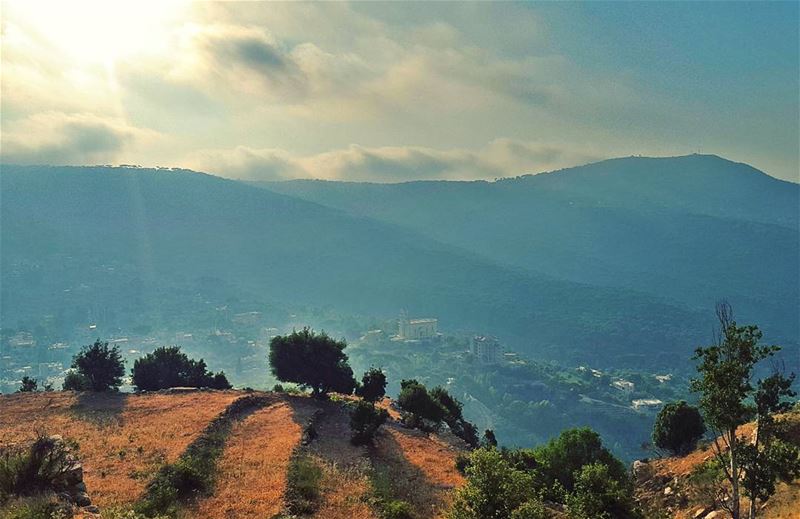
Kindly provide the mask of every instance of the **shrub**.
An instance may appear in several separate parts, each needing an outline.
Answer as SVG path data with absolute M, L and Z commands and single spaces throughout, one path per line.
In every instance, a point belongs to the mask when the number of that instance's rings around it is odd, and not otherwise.
M 702 437 L 706 430 L 702 416 L 697 408 L 689 405 L 683 401 L 666 404 L 657 415 L 652 434 L 653 443 L 659 448 L 668 450 L 676 455 L 688 453 L 695 448 L 698 440 Z
M 413 508 L 408 502 L 402 500 L 392 499 L 381 503 L 381 515 L 382 519 L 413 519 L 416 517 L 414 513 Z
M 370 403 L 362 401 L 358 401 L 353 404 L 350 415 L 350 425 L 352 433 L 351 442 L 355 445 L 361 445 L 371 443 L 375 434 L 380 426 L 384 424 L 388 417 L 387 410 L 377 408 Z
M 370 478 L 373 496 L 372 503 L 379 512 L 381 519 L 414 519 L 416 516 L 411 505 L 407 502 L 399 499 L 394 498 L 393 476 L 387 467 L 379 466 L 375 466 L 370 474 Z
M 41 494 L 35 496 L 15 499 L 11 500 L 4 504 L 0 504 L 0 517 L 7 519 L 69 519 L 73 517 L 71 506 L 58 501 L 54 494 Z
M 387 382 L 385 374 L 379 368 L 372 368 L 363 374 L 361 384 L 356 390 L 357 395 L 370 402 L 376 402 L 382 399 L 385 395 L 385 391 Z
M 38 384 L 37 380 L 26 375 L 22 378 L 20 387 L 17 392 L 34 392 L 38 390 Z
M 511 519 L 547 519 L 552 516 L 540 500 L 531 500 L 524 503 L 512 512 Z
M 490 429 L 486 429 L 480 442 L 481 447 L 497 447 L 498 443 L 495 435 L 493 430 Z
M 640 518 L 641 514 L 637 511 L 632 495 L 632 488 L 622 483 L 611 474 L 611 470 L 608 466 L 601 463 L 591 463 L 583 466 L 575 475 L 574 491 L 567 496 L 567 505 L 570 512 L 570 517 L 577 519 L 631 519 Z
M 231 387 L 223 372 L 215 374 L 207 370 L 206 365 L 203 359 L 196 361 L 180 351 L 180 347 L 161 347 L 136 360 L 131 371 L 133 383 L 137 389 L 150 391 L 175 387 L 207 387 L 215 389 L 230 389 Z
M 574 489 L 576 476 L 584 466 L 598 462 L 608 467 L 608 477 L 621 483 L 626 483 L 628 479 L 626 467 L 603 446 L 599 434 L 588 428 L 577 428 L 566 430 L 543 446 L 537 447 L 532 453 L 538 465 L 537 470 L 542 479 L 542 484 L 549 489 L 557 482 L 569 493 Z
M 313 513 L 317 508 L 318 501 L 320 497 L 320 482 L 322 478 L 322 471 L 313 459 L 305 455 L 295 455 L 292 459 L 287 474 L 287 485 L 285 493 L 285 500 L 288 512 L 293 515 L 300 515 Z
M 355 388 L 356 382 L 344 351 L 347 344 L 343 341 L 336 341 L 324 333 L 316 334 L 308 327 L 299 332 L 295 331 L 287 336 L 276 336 L 271 340 L 269 358 L 272 374 L 281 382 L 293 382 L 312 389 L 313 396 L 325 396 L 330 390 L 350 395 Z
M 7 447 L 0 450 L 0 501 L 12 496 L 27 496 L 52 491 L 57 491 L 66 487 L 69 474 L 76 462 L 70 455 L 71 446 L 58 438 L 39 435 L 28 447 Z
M 89 389 L 89 385 L 88 381 L 84 376 L 77 372 L 71 370 L 65 377 L 63 385 L 63 390 L 84 391 Z
M 110 348 L 107 342 L 103 343 L 98 340 L 93 344 L 85 347 L 73 358 L 72 367 L 85 379 L 86 385 L 85 390 L 98 391 L 117 390 L 121 383 L 124 372 L 124 363 L 120 355 L 119 348 L 115 346 Z
M 471 456 L 469 466 L 466 470 L 467 482 L 457 490 L 450 516 L 451 519 L 468 519 L 509 518 L 516 511 L 528 502 L 537 500 L 534 490 L 533 480 L 530 474 L 515 469 L 506 461 L 498 450 L 481 448 L 474 451 Z M 520 513 L 525 512 L 524 507 Z M 521 518 L 527 517 L 521 514 Z
M 398 405 L 405 411 L 424 419 L 438 423 L 442 421 L 447 411 L 435 400 L 431 396 L 424 385 L 415 380 L 414 379 L 401 381 L 401 391 L 398 398 Z

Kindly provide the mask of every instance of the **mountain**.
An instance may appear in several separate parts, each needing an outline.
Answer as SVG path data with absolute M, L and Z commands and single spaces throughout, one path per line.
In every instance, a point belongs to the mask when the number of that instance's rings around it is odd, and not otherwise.
M 390 184 L 302 181 L 260 183 L 262 187 L 409 229 L 435 240 L 467 250 L 500 265 L 563 280 L 632 291 L 669 300 L 692 311 L 709 313 L 718 299 L 729 299 L 741 320 L 760 324 L 770 339 L 796 346 L 800 335 L 797 316 L 800 305 L 800 212 L 800 189 L 797 184 L 777 180 L 749 166 L 706 154 L 667 158 L 621 158 L 553 172 L 485 182 L 416 182 Z
M 120 330 L 170 323 L 171 313 L 206 311 L 210 289 L 229 286 L 228 299 L 254 293 L 266 301 L 296 303 L 370 316 L 395 316 L 403 307 L 417 315 L 437 315 L 447 330 L 495 334 L 510 346 L 535 357 L 575 363 L 661 368 L 684 366 L 696 342 L 707 337 L 712 321 L 707 307 L 701 312 L 654 294 L 643 294 L 625 287 L 602 286 L 555 277 L 494 259 L 463 245 L 460 241 L 417 231 L 409 224 L 401 225 L 204 174 L 182 170 L 94 167 L 19 167 L 4 165 L 0 177 L 2 318 L 2 327 L 18 330 L 87 324 L 89 315 L 98 328 Z M 429 214 L 442 213 L 441 227 L 457 229 L 453 216 L 444 217 L 444 204 L 423 207 L 432 187 L 453 211 L 481 199 L 482 195 L 451 196 L 477 187 L 492 188 L 492 184 L 426 183 L 395 186 L 399 190 L 418 190 L 418 196 L 392 196 L 420 209 L 408 220 L 421 223 Z M 474 217 L 463 219 L 458 235 L 481 241 L 491 234 L 492 225 Z M 488 210 L 498 205 L 488 196 L 485 213 L 498 225 L 503 215 Z M 522 249 L 532 251 L 543 238 L 532 236 Z M 510 206 L 507 223 L 526 219 L 525 213 L 513 217 Z M 512 184 L 499 183 L 513 199 Z M 568 230 L 569 222 L 552 222 Z

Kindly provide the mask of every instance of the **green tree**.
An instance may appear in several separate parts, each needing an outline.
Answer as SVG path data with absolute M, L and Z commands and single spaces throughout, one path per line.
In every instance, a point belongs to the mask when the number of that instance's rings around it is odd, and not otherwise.
M 534 482 L 532 476 L 511 466 L 497 449 L 480 448 L 472 452 L 466 471 L 467 481 L 456 493 L 452 509 L 449 515 L 451 519 L 502 519 L 536 517 L 535 515 L 523 515 L 528 512 L 532 514 L 539 499 L 534 490 Z
M 401 390 L 397 401 L 401 409 L 418 417 L 438 423 L 442 421 L 446 413 L 445 408 L 432 398 L 424 385 L 413 379 L 401 381 Z
M 668 450 L 677 455 L 689 453 L 693 449 L 706 430 L 702 416 L 697 408 L 689 405 L 684 401 L 679 401 L 666 404 L 657 415 L 652 434 L 653 443 L 659 448 Z
M 371 403 L 363 400 L 354 402 L 350 414 L 350 425 L 352 433 L 351 442 L 355 445 L 361 445 L 371 443 L 379 427 L 384 424 L 388 417 L 388 412 L 384 409 L 377 408 Z
M 149 391 L 177 387 L 207 387 L 215 389 L 230 389 L 231 387 L 223 371 L 215 374 L 207 370 L 206 365 L 203 359 L 196 361 L 180 351 L 180 347 L 161 347 L 136 360 L 131 371 L 132 381 L 137 389 Z
M 62 389 L 65 391 L 84 391 L 88 389 L 88 380 L 79 373 L 75 371 L 72 371 L 66 374 Z
M 356 394 L 369 402 L 376 402 L 382 399 L 385 395 L 385 391 L 387 383 L 386 377 L 382 370 L 377 368 L 372 368 L 363 374 L 361 385 L 356 389 Z
M 16 391 L 21 393 L 24 392 L 36 392 L 38 389 L 38 384 L 37 380 L 26 375 L 22 379 L 20 388 Z
M 632 488 L 629 483 L 620 481 L 612 475 L 610 468 L 603 463 L 595 462 L 584 466 L 575 473 L 575 484 L 574 491 L 567 496 L 567 504 L 571 517 L 575 519 L 632 519 L 641 517 L 641 513 L 637 509 L 632 494 Z
M 274 337 L 270 344 L 269 358 L 272 374 L 281 382 L 293 382 L 305 387 L 311 388 L 313 396 L 325 396 L 330 390 L 351 395 L 356 385 L 352 370 L 348 363 L 348 357 L 343 351 L 346 347 L 346 342 L 334 340 L 323 332 L 318 335 L 307 327 L 300 331 L 293 331 L 291 335 Z
M 768 428 L 773 422 L 774 414 L 784 408 L 782 402 L 790 393 L 791 379 L 778 374 L 758 383 L 758 391 L 752 384 L 753 373 L 757 364 L 780 350 L 778 346 L 765 346 L 759 344 L 762 334 L 756 325 L 739 326 L 734 319 L 730 305 L 723 302 L 717 304 L 716 310 L 719 326 L 714 345 L 697 348 L 696 354 L 698 377 L 692 380 L 691 389 L 700 394 L 700 407 L 714 434 L 714 451 L 730 487 L 721 489 L 727 494 L 721 505 L 729 511 L 734 519 L 739 519 L 742 490 L 758 499 L 764 499 L 770 488 L 765 482 L 781 475 L 775 470 L 771 470 L 771 442 L 759 432 L 760 437 L 752 448 L 747 446 L 737 434 L 738 428 L 755 417 Z M 750 517 L 756 517 L 755 499 L 750 509 Z
M 76 369 L 78 374 L 85 379 L 85 390 L 98 391 L 117 390 L 121 384 L 124 373 L 124 362 L 121 357 L 118 347 L 109 347 L 107 342 L 102 342 L 98 339 L 94 344 L 82 348 L 80 352 L 73 357 L 72 368 Z

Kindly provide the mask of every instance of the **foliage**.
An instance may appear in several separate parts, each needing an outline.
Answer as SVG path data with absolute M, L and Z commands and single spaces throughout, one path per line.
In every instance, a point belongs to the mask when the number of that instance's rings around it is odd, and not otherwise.
M 716 308 L 719 327 L 715 342 L 712 346 L 696 348 L 698 378 L 692 379 L 691 388 L 700 394 L 700 406 L 707 422 L 715 432 L 714 451 L 731 489 L 721 488 L 723 498 L 721 504 L 736 519 L 740 517 L 740 497 L 742 493 L 751 497 L 749 516 L 755 518 L 758 500 L 764 501 L 773 493 L 776 480 L 790 477 L 800 469 L 800 458 L 796 450 L 788 450 L 775 440 L 774 415 L 789 409 L 790 405 L 786 399 L 796 395 L 791 389 L 794 375 L 786 376 L 777 372 L 753 386 L 752 379 L 756 365 L 781 349 L 777 346 L 765 346 L 758 344 L 763 334 L 755 325 L 739 326 L 734 319 L 730 306 L 726 303 L 719 303 Z M 757 433 L 753 444 L 745 444 L 737 434 L 738 427 L 755 417 Z
M 287 484 L 284 496 L 288 512 L 293 515 L 301 515 L 313 513 L 317 508 L 321 494 L 320 489 L 320 484 L 322 477 L 322 470 L 313 459 L 305 455 L 295 454 L 292 459 L 287 474 Z
M 576 519 L 627 519 L 640 518 L 641 514 L 636 509 L 630 485 L 619 480 L 612 474 L 609 466 L 602 463 L 592 463 L 583 466 L 575 475 L 574 491 L 567 496 L 567 505 L 570 512 L 570 516 Z
M 15 446 L 5 447 L 0 450 L 0 502 L 11 496 L 28 496 L 50 491 L 57 491 L 66 487 L 67 481 L 67 475 L 75 463 L 69 452 L 72 446 L 57 438 L 46 436 L 41 434 L 27 447 Z
M 384 424 L 388 417 L 388 412 L 383 409 L 377 408 L 371 403 L 363 401 L 357 401 L 353 403 L 350 415 L 350 425 L 352 433 L 351 442 L 355 445 L 361 445 L 371 443 L 375 434 L 380 426 Z
M 397 402 L 401 409 L 418 417 L 424 419 L 437 423 L 441 422 L 447 412 L 445 408 L 428 393 L 427 388 L 416 380 L 415 379 L 401 381 L 401 390 Z
M 480 445 L 484 447 L 497 447 L 498 443 L 494 431 L 491 429 L 486 429 L 484 432 L 482 439 L 481 437 Z
M 449 517 L 453 519 L 510 519 L 513 513 L 527 503 L 538 499 L 534 492 L 533 478 L 530 474 L 513 468 L 496 449 L 479 448 L 471 454 L 469 466 L 466 470 L 467 482 L 457 491 Z
M 17 392 L 23 393 L 24 392 L 34 392 L 38 390 L 38 384 L 37 380 L 26 375 L 22 378 L 20 387 Z
M 310 387 L 315 396 L 322 396 L 331 391 L 348 394 L 352 393 L 356 385 L 347 357 L 343 350 L 347 347 L 345 342 L 335 340 L 324 333 L 317 334 L 307 327 L 300 331 L 295 331 L 286 336 L 276 336 L 271 340 L 269 357 L 272 373 L 279 381 L 297 383 L 305 387 Z
M 10 500 L 4 504 L 0 500 L 0 517 L 7 519 L 70 519 L 73 515 L 71 507 L 61 502 L 52 494 L 47 493 L 28 497 L 14 499 Z
M 439 406 L 445 410 L 444 420 L 455 435 L 462 439 L 469 445 L 476 448 L 479 444 L 477 432 L 477 428 L 471 423 L 465 420 L 462 412 L 463 408 L 463 404 L 450 394 L 447 390 L 440 386 L 437 386 L 430 391 L 430 396 Z
M 230 389 L 231 387 L 223 372 L 215 374 L 207 370 L 206 365 L 202 358 L 198 361 L 188 358 L 186 354 L 181 352 L 179 347 L 161 347 L 136 360 L 131 371 L 133 383 L 137 389 L 149 391 L 177 387 L 207 387 L 215 389 Z
M 88 390 L 89 386 L 88 380 L 81 374 L 75 371 L 71 371 L 65 375 L 65 379 L 63 383 L 63 390 L 66 391 L 70 390 L 75 391 L 83 391 Z
M 108 343 L 97 340 L 94 344 L 84 347 L 73 359 L 72 366 L 86 380 L 86 389 L 93 391 L 117 390 L 121 384 L 124 373 L 124 362 L 121 357 L 119 348 L 115 346 L 109 349 Z
M 371 502 L 378 511 L 381 519 L 414 519 L 417 517 L 409 503 L 403 500 L 394 498 L 393 480 L 392 475 L 385 466 L 375 466 L 370 473 L 370 479 L 373 495 Z
M 376 368 L 372 368 L 363 374 L 361 384 L 356 391 L 357 395 L 370 402 L 376 402 L 380 400 L 385 396 L 386 384 L 387 384 L 386 377 L 382 370 Z
M 512 512 L 511 519 L 547 519 L 552 516 L 541 501 L 537 500 L 531 500 L 524 503 Z
M 668 450 L 675 454 L 684 454 L 692 451 L 706 430 L 703 419 L 698 409 L 689 405 L 684 400 L 666 404 L 657 415 L 652 435 L 653 442 L 657 447 Z
M 563 431 L 557 438 L 552 439 L 546 444 L 533 450 L 533 456 L 538 464 L 537 471 L 540 475 L 542 484 L 549 489 L 557 482 L 569 493 L 575 488 L 575 479 L 584 466 L 599 463 L 608 467 L 608 477 L 624 485 L 628 479 L 627 471 L 624 465 L 609 451 L 602 444 L 600 436 L 589 428 L 576 428 Z

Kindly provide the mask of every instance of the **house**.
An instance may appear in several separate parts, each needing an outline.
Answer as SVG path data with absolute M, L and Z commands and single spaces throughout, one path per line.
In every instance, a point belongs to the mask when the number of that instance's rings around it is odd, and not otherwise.
M 404 311 L 400 316 L 398 328 L 398 337 L 407 340 L 417 340 L 435 338 L 438 334 L 438 319 L 434 318 L 425 318 L 409 319 Z
M 496 338 L 487 336 L 475 336 L 473 338 L 471 351 L 473 355 L 477 357 L 478 361 L 483 364 L 497 364 L 500 358 L 500 344 Z

